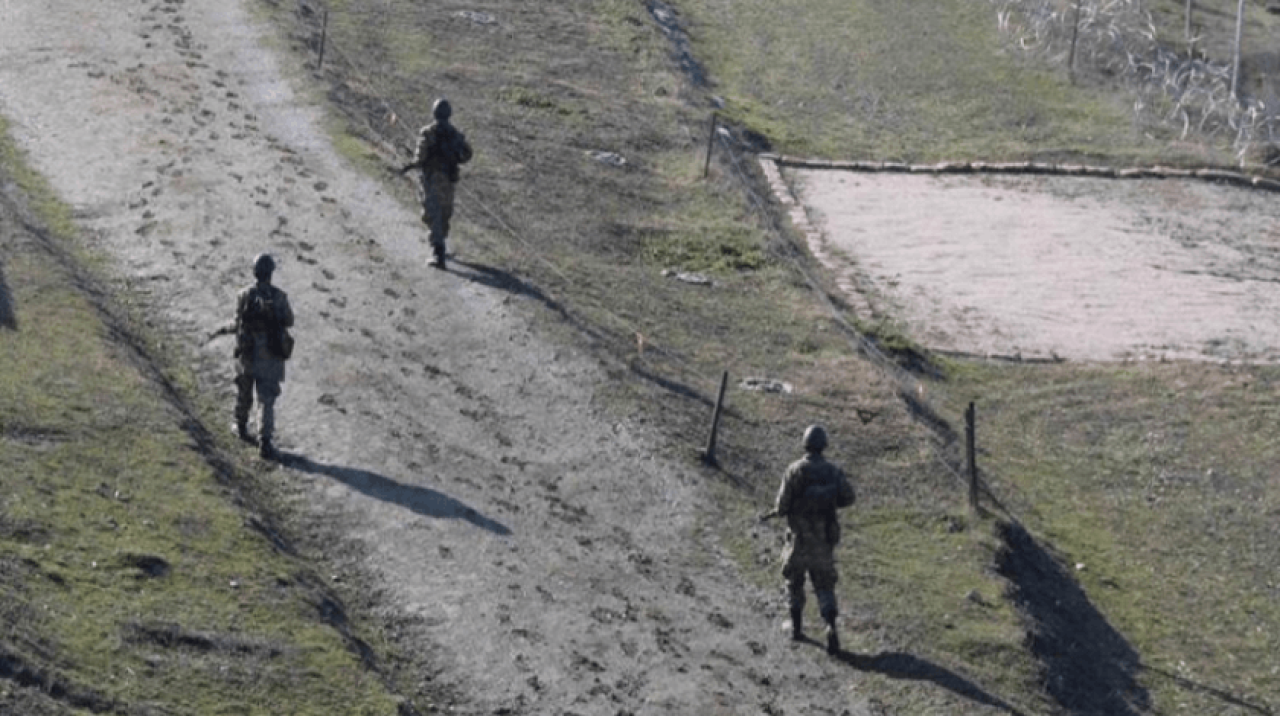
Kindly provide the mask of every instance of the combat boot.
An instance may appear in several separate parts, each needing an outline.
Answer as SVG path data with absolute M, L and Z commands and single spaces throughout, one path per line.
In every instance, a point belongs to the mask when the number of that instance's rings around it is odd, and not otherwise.
M 826 643 L 827 653 L 833 655 L 839 654 L 840 646 L 838 634 L 834 620 L 827 620 Z
M 446 269 L 446 249 L 443 240 L 433 245 L 433 258 L 429 261 L 429 265 L 435 268 L 443 270 Z
M 803 610 L 794 608 L 791 611 L 791 639 L 795 641 L 799 641 L 803 639 Z
M 250 443 L 256 442 L 254 438 L 248 429 L 246 421 L 236 420 L 232 425 L 232 430 L 236 437 L 242 441 Z

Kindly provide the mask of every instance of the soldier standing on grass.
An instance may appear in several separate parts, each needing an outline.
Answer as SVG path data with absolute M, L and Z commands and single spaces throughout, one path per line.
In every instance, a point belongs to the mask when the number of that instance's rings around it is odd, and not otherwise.
M 802 626 L 806 573 L 811 581 L 819 604 L 820 613 L 827 626 L 827 653 L 839 653 L 839 642 L 836 626 L 838 610 L 834 588 L 838 578 L 834 558 L 834 549 L 841 537 L 836 511 L 851 506 L 855 501 L 855 492 L 841 469 L 825 460 L 822 454 L 827 445 L 826 430 L 818 424 L 806 428 L 803 438 L 805 456 L 788 467 L 784 475 L 773 512 L 764 517 L 785 517 L 788 525 L 787 545 L 784 550 L 782 575 L 786 581 L 790 605 L 792 640 L 803 640 Z
M 435 100 L 432 112 L 434 121 L 420 131 L 414 160 L 399 169 L 401 176 L 414 168 L 420 168 L 421 198 L 423 208 L 422 221 L 429 226 L 429 240 L 434 256 L 428 264 L 439 269 L 445 269 L 446 241 L 449 231 L 454 202 L 455 186 L 460 177 L 459 166 L 472 159 L 472 150 L 464 135 L 450 123 L 451 105 L 445 98 Z
M 254 259 L 253 270 L 256 282 L 238 293 L 235 321 L 236 346 L 235 350 L 237 398 L 234 411 L 235 420 L 234 429 L 240 439 L 250 442 L 254 440 L 248 430 L 248 421 L 256 388 L 261 410 L 258 441 L 261 458 L 270 459 L 277 457 L 274 445 L 274 404 L 281 392 L 281 384 L 285 378 L 285 361 L 292 355 L 293 341 L 287 330 L 295 321 L 286 293 L 270 283 L 276 262 L 269 254 L 260 254 Z

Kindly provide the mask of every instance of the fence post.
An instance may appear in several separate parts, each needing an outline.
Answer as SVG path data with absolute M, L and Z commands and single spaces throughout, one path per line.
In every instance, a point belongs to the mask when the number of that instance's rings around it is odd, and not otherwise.
M 966 458 L 969 481 L 969 505 L 971 511 L 977 512 L 979 508 L 978 479 L 976 460 L 976 411 L 974 402 L 970 402 L 965 413 L 966 429 Z
M 703 455 L 703 462 L 710 466 L 719 465 L 715 456 L 718 425 L 722 411 L 728 376 L 728 370 L 723 373 L 713 414 L 709 438 L 706 449 Z
M 1194 55 L 1192 14 L 1194 9 L 1194 0 L 1186 0 L 1185 13 L 1185 23 L 1184 32 L 1188 50 L 1188 57 L 1192 58 Z
M 1240 74 L 1242 43 L 1242 35 L 1244 19 L 1245 1 L 1239 0 L 1237 10 L 1231 88 L 1231 92 L 1232 98 L 1238 102 L 1240 99 Z
M 318 62 L 317 69 L 322 71 L 324 59 L 327 39 L 328 8 L 323 11 L 322 18 L 322 31 L 320 40 Z
M 1081 5 L 1083 0 L 1076 0 L 1073 17 L 1073 29 L 1068 61 L 1068 69 L 1069 79 L 1074 83 L 1074 65 L 1080 20 Z
M 718 118 L 717 114 L 713 112 L 711 116 L 710 129 L 704 166 L 704 179 L 708 177 L 709 173 L 709 168 L 715 135 L 717 130 Z

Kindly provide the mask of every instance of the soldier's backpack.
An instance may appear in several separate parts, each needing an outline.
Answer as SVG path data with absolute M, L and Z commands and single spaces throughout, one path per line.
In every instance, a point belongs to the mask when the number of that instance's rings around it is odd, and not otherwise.
M 793 500 L 792 505 L 792 511 L 798 514 L 807 515 L 833 515 L 838 506 L 839 498 L 839 486 L 836 479 L 819 481 L 811 479 Z
M 285 327 L 278 322 L 274 300 L 274 295 L 270 290 L 262 291 L 255 288 L 250 291 L 241 319 L 241 324 L 245 333 L 261 331 L 266 333 L 268 351 L 274 356 L 284 360 L 291 358 L 294 345 L 294 340 Z

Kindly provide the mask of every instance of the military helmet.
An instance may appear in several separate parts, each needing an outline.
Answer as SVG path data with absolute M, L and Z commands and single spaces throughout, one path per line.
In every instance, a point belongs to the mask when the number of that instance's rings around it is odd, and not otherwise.
M 804 431 L 803 442 L 804 449 L 808 452 L 822 452 L 828 444 L 827 434 L 825 428 L 820 425 L 815 424 L 810 426 Z
M 276 267 L 274 258 L 269 253 L 261 253 L 254 258 L 253 269 L 254 276 L 259 278 L 270 277 Z
M 452 111 L 451 106 L 448 100 L 444 98 L 439 98 L 433 103 L 432 114 L 435 120 L 440 121 L 447 121 L 451 116 Z

